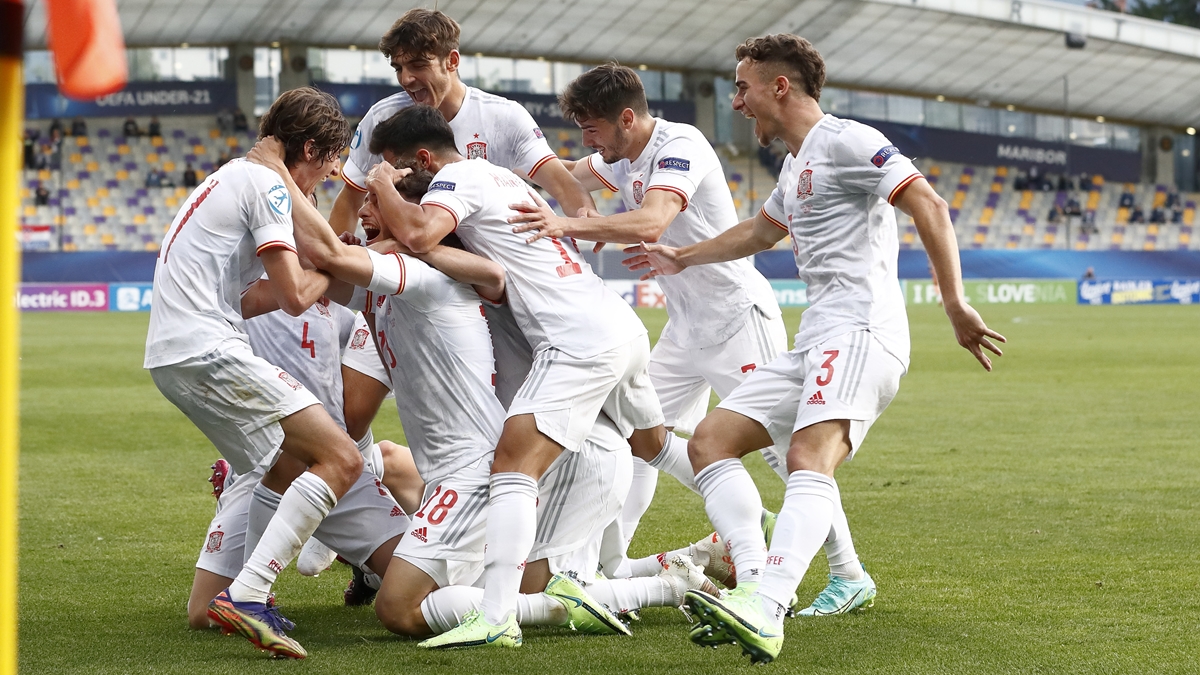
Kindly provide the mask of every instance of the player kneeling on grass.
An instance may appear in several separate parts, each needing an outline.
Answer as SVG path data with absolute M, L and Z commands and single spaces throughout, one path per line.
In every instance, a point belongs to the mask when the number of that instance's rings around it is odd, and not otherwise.
M 647 277 L 678 273 L 687 267 L 752 255 L 791 235 L 799 277 L 808 284 L 811 307 L 803 314 L 794 349 L 751 374 L 700 423 L 688 451 L 710 520 L 729 545 L 738 576 L 737 588 L 720 599 L 692 590 L 687 601 L 701 621 L 689 637 L 700 646 L 736 643 L 757 662 L 773 661 L 783 646 L 783 618 L 813 556 L 829 534 L 840 497 L 833 471 L 857 451 L 871 425 L 890 403 L 908 366 L 909 338 L 904 302 L 896 274 L 898 244 L 893 205 L 911 215 L 944 289 L 944 305 L 959 342 L 990 371 L 991 363 L 982 350 L 1000 351 L 988 338 L 1003 341 L 964 300 L 954 232 L 946 205 L 909 161 L 876 129 L 821 113 L 818 102 L 825 75 L 824 61 L 809 42 L 788 34 L 749 39 L 739 47 L 734 109 L 755 120 L 755 133 L 762 146 L 781 138 L 790 152 L 774 191 L 758 215 L 715 238 L 678 249 L 649 243 L 631 249 L 630 268 L 647 270 Z M 759 493 L 739 457 L 787 442 L 788 485 L 769 552 L 760 525 L 762 508 Z M 830 583 L 833 610 L 859 602 L 874 588 L 868 579 Z
M 278 509 L 236 579 L 210 604 L 210 618 L 277 656 L 305 658 L 305 649 L 285 633 L 293 625 L 266 603 L 273 583 L 337 501 L 361 475 L 363 459 L 352 439 L 333 421 L 318 399 L 292 376 L 253 353 L 243 327 L 242 304 L 266 294 L 288 314 L 299 315 L 324 294 L 331 280 L 328 273 L 301 268 L 298 252 L 346 282 L 396 288 L 363 248 L 342 246 L 307 199 L 317 185 L 335 170 L 350 133 L 334 98 L 308 87 L 282 94 L 261 121 L 260 137 L 273 136 L 283 158 L 276 173 L 248 161 L 233 161 L 212 174 L 189 196 L 165 236 L 155 271 L 154 298 L 144 364 L 159 390 L 205 433 L 237 473 L 247 473 L 279 451 L 309 468 L 277 492 L 283 492 Z M 265 272 L 271 284 L 254 284 Z

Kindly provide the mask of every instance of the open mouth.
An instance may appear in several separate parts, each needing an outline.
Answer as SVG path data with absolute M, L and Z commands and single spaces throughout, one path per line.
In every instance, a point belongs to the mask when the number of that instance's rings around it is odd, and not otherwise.
M 419 89 L 409 90 L 409 96 L 416 102 L 422 104 L 427 104 L 430 98 L 428 89 L 424 88 Z
M 368 242 L 377 239 L 382 230 L 373 224 L 363 223 L 363 227 L 366 238 Z

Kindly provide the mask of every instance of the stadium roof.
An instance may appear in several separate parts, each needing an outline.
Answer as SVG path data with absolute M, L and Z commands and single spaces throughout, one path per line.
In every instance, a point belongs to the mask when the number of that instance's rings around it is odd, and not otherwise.
M 1069 113 L 1076 115 L 1103 115 L 1110 120 L 1183 126 L 1200 124 L 1200 30 L 1047 0 L 745 0 L 730 2 L 696 0 L 442 0 L 438 6 L 463 24 L 462 51 L 585 62 L 612 59 L 670 69 L 731 72 L 734 47 L 745 37 L 780 31 L 794 32 L 812 40 L 826 57 L 830 82 L 841 86 L 1003 105 L 1057 114 L 1063 112 L 1063 76 L 1069 80 Z M 118 0 L 128 46 L 221 45 L 280 41 L 332 47 L 370 46 L 410 4 L 381 0 Z M 45 48 L 45 0 L 29 0 L 26 17 L 26 48 Z M 1065 31 L 1087 36 L 1087 48 L 1071 51 L 1063 44 Z

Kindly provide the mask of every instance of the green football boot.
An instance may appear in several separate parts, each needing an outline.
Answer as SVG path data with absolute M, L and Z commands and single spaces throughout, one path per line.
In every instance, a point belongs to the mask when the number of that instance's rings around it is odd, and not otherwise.
M 848 613 L 856 609 L 862 611 L 873 606 L 877 591 L 875 581 L 864 571 L 864 576 L 862 580 L 853 581 L 829 575 L 830 581 L 826 588 L 820 593 L 810 606 L 797 612 L 797 616 L 828 616 Z
M 759 584 L 746 583 L 718 598 L 699 591 L 689 591 L 686 595 L 686 600 L 693 614 L 700 622 L 688 637 L 697 645 L 715 647 L 721 644 L 737 644 L 742 648 L 743 654 L 750 656 L 752 663 L 759 664 L 769 663 L 777 657 L 783 645 L 783 631 L 772 627 L 768 618 L 763 613 L 760 599 L 755 593 Z
M 568 621 L 562 625 L 578 632 L 590 634 L 606 634 L 631 635 L 629 628 L 609 609 L 589 595 L 579 583 L 569 576 L 557 573 L 546 586 L 545 593 L 563 603 L 568 613 Z
M 447 632 L 420 642 L 418 646 L 427 649 L 447 649 L 486 646 L 517 648 L 523 644 L 523 635 L 513 612 L 501 626 L 495 626 L 488 623 L 481 612 L 476 610 L 465 615 L 459 626 Z

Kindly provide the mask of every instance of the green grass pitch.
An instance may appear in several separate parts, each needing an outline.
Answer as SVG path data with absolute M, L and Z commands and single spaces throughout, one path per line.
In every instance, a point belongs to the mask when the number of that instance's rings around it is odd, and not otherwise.
M 784 653 L 769 669 L 790 673 L 1070 673 L 1197 672 L 1200 649 L 1200 518 L 1200 444 L 1197 440 L 1200 314 L 1192 307 L 1003 306 L 984 309 L 987 320 L 1012 340 L 993 374 L 985 374 L 955 342 L 940 309 L 912 306 L 913 359 L 896 401 L 874 427 L 858 458 L 837 476 L 860 555 L 880 586 L 875 608 L 853 616 L 788 622 Z M 750 667 L 733 647 L 702 651 L 687 642 L 685 618 L 672 608 L 646 611 L 631 638 L 573 636 L 558 630 L 529 629 L 521 650 L 427 653 L 381 629 L 370 608 L 344 608 L 340 596 L 350 573 L 342 565 L 311 580 L 286 570 L 276 588 L 285 613 L 299 625 L 293 634 L 312 654 L 305 662 L 273 663 L 243 640 L 186 630 L 185 606 L 195 559 L 214 505 L 205 480 L 216 453 L 198 431 L 158 393 L 140 366 L 148 315 L 27 314 L 23 317 L 20 581 L 20 669 L 27 673 L 454 673 L 725 673 Z M 666 477 L 632 547 L 639 556 L 678 546 L 710 532 L 700 500 Z M 779 507 L 783 486 L 757 457 L 748 462 L 770 508 Z M 825 583 L 825 561 L 819 553 L 798 593 L 810 600 Z M 375 437 L 400 439 L 395 409 L 380 413 Z M 650 310 L 641 314 L 656 337 L 666 315 Z M 788 326 L 794 331 L 799 313 L 788 313 Z

